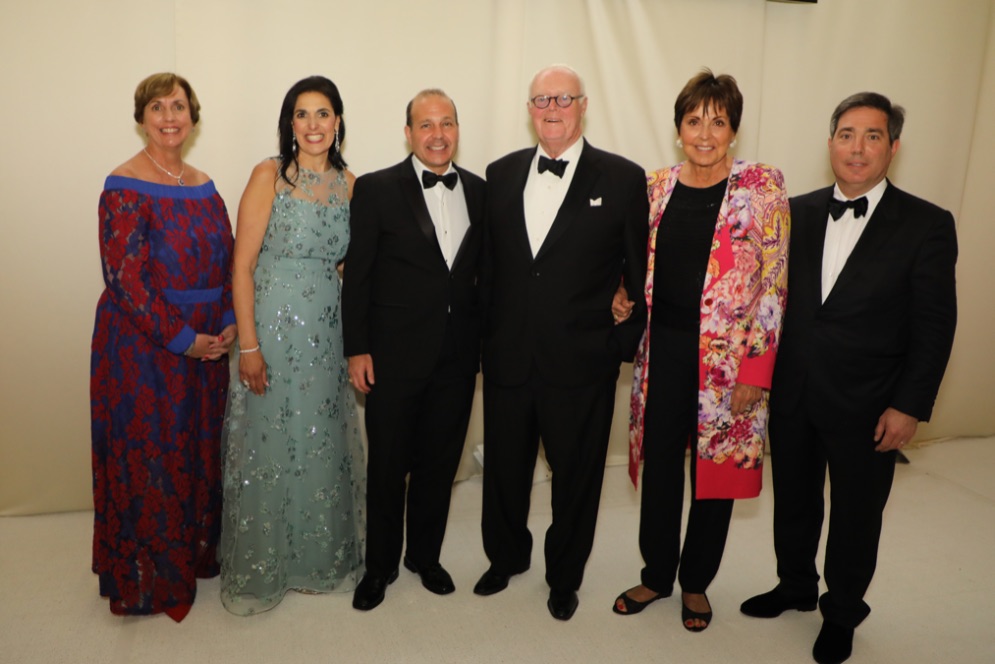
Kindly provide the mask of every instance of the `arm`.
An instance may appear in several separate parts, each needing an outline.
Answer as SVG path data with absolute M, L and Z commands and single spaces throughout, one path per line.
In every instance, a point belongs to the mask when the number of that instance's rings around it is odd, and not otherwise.
M 744 389 L 747 387 L 769 389 L 771 382 L 787 297 L 787 268 L 790 221 L 789 205 L 781 171 L 768 167 L 750 191 L 750 205 L 753 224 L 758 228 L 760 261 L 759 296 L 754 303 L 748 336 L 746 353 L 741 362 L 736 385 L 744 385 L 738 391 L 741 405 L 750 406 L 743 399 L 755 401 L 760 396 L 759 389 Z M 735 411 L 737 395 L 734 390 L 733 407 Z
M 183 354 L 192 344 L 191 357 L 201 357 L 207 353 L 210 336 L 198 334 L 186 324 L 181 311 L 167 301 L 149 266 L 149 210 L 147 199 L 133 191 L 123 190 L 110 190 L 102 193 L 99 206 L 100 228 L 100 251 L 105 282 L 110 298 L 138 330 L 158 345 L 176 354 Z
M 239 205 L 232 274 L 232 290 L 233 304 L 241 348 L 246 349 L 258 348 L 259 344 L 254 315 L 254 273 L 268 224 L 275 193 L 276 161 L 268 160 L 261 163 L 254 168 Z M 239 353 L 239 379 L 255 394 L 263 395 L 268 384 L 263 348 L 256 351 Z
M 639 170 L 635 170 L 631 182 L 624 225 L 624 261 L 622 279 L 622 286 L 636 293 L 641 293 L 646 280 L 649 225 L 649 200 L 647 194 L 645 174 Z M 616 329 L 625 361 L 631 361 L 644 331 L 647 316 L 645 300 L 641 296 L 633 302 L 630 314 L 626 320 L 617 323 Z
M 373 382 L 373 361 L 369 344 L 369 316 L 372 293 L 372 279 L 379 239 L 379 226 L 376 205 L 378 195 L 365 176 L 355 181 L 350 208 L 350 243 L 345 262 L 342 297 L 344 354 L 348 357 L 350 378 L 358 390 L 367 393 Z
M 921 421 L 928 421 L 952 349 L 957 317 L 955 266 L 958 252 L 954 220 L 948 211 L 936 211 L 929 229 L 919 247 L 909 277 L 910 300 L 909 341 L 905 354 L 905 365 L 890 406 Z

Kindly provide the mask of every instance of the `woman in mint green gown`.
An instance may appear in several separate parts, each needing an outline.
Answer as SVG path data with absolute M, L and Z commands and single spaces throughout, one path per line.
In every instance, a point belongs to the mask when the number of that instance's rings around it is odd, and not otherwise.
M 280 156 L 260 163 L 253 171 L 239 206 L 233 273 L 233 300 L 239 335 L 237 378 L 233 373 L 223 435 L 223 517 L 220 550 L 222 602 L 231 613 L 249 615 L 273 608 L 289 590 L 312 593 L 352 591 L 363 572 L 364 546 L 365 465 L 353 390 L 349 383 L 342 349 L 339 264 L 344 259 L 349 241 L 349 202 L 354 176 L 346 169 L 339 147 L 345 132 L 340 93 L 330 80 L 315 76 L 296 83 L 285 96 L 279 119 Z

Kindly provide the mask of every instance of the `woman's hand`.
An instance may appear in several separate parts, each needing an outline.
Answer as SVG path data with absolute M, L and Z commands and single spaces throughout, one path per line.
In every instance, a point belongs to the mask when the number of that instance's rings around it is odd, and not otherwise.
M 243 385 L 253 393 L 260 396 L 264 395 L 266 389 L 269 385 L 268 381 L 266 364 L 261 349 L 254 352 L 239 354 L 239 378 Z
M 733 417 L 748 412 L 759 400 L 762 393 L 762 388 L 756 386 L 740 383 L 736 383 L 733 390 L 731 400 L 731 410 Z
M 232 324 L 223 329 L 220 335 L 216 337 L 210 337 L 211 340 L 207 352 L 203 358 L 204 361 L 212 360 L 216 360 L 223 356 L 227 355 L 237 335 L 237 329 L 236 325 Z
M 632 312 L 635 303 L 628 299 L 628 293 L 624 286 L 620 284 L 613 298 L 611 309 L 614 320 L 616 325 L 628 319 Z

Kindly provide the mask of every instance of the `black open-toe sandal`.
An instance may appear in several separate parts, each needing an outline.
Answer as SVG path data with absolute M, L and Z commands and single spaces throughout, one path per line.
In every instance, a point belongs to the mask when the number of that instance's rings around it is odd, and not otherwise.
M 700 632 L 706 629 L 712 620 L 713 614 L 711 610 L 703 613 L 694 611 L 687 607 L 682 601 L 682 623 L 685 629 L 692 632 Z M 695 619 L 705 622 L 704 626 L 694 624 Z M 705 598 L 710 604 L 706 593 Z
M 613 606 L 613 610 L 616 614 L 623 615 L 633 615 L 642 611 L 650 604 L 656 601 L 670 596 L 670 594 L 659 593 L 651 599 L 641 602 L 631 598 L 627 594 L 628 590 L 622 593 L 617 597 Z M 619 610 L 618 603 L 621 599 L 625 607 L 625 611 Z

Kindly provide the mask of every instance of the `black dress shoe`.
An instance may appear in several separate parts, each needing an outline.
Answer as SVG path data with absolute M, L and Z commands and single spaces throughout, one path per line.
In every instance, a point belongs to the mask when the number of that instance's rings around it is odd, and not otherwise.
M 578 607 L 579 601 L 576 592 L 572 590 L 559 590 L 551 589 L 549 595 L 547 606 L 552 616 L 557 619 L 565 621 L 570 619 Z
M 749 616 L 761 618 L 773 618 L 778 616 L 786 610 L 811 611 L 817 607 L 817 598 L 799 600 L 786 597 L 776 588 L 774 590 L 752 597 L 741 604 L 741 612 Z
M 848 659 L 852 652 L 852 644 L 854 629 L 841 626 L 832 622 L 824 621 L 820 632 L 813 647 L 813 658 L 820 664 L 840 664 Z
M 503 590 L 508 586 L 510 575 L 498 573 L 492 569 L 488 569 L 480 578 L 474 587 L 473 592 L 478 595 L 485 596 L 491 595 L 499 592 Z
M 398 570 L 396 569 L 387 577 L 377 576 L 366 574 L 355 589 L 353 600 L 353 607 L 358 610 L 367 611 L 376 607 L 384 600 L 385 596 L 386 587 L 398 578 Z
M 455 585 L 449 573 L 438 563 L 426 566 L 416 566 L 409 558 L 405 557 L 403 561 L 405 568 L 419 575 L 423 586 L 431 592 L 440 595 L 450 594 L 455 591 Z

